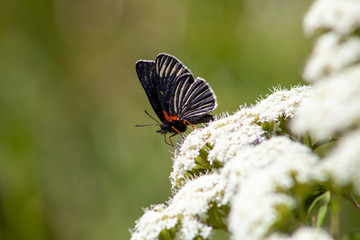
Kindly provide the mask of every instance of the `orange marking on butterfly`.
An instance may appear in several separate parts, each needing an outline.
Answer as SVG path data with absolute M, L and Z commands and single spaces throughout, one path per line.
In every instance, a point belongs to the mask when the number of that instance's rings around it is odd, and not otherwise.
M 170 117 L 172 118 L 170 119 L 175 120 L 179 120 L 179 117 L 175 115 Z
M 169 116 L 167 112 L 164 110 L 163 109 L 163 113 L 165 117 L 166 121 L 170 122 L 174 120 L 174 121 L 179 120 L 179 117 L 175 115 L 171 116 Z
M 165 117 L 166 121 L 171 122 L 172 120 L 169 116 L 165 110 L 163 110 L 163 113 Z

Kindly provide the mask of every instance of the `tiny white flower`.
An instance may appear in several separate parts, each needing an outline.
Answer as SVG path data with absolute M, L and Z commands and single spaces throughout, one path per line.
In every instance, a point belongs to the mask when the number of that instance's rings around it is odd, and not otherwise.
M 304 19 L 304 29 L 305 33 L 309 35 L 314 33 L 315 31 L 324 30 L 330 30 L 338 34 L 343 35 L 347 35 L 352 33 L 360 27 L 360 1 L 356 0 L 317 0 L 311 7 L 307 13 Z
M 356 65 L 351 68 L 332 75 L 324 80 L 315 83 L 313 91 L 313 95 L 304 102 L 297 115 L 292 122 L 292 129 L 298 133 L 304 133 L 309 132 L 312 137 L 321 138 L 330 137 L 349 128 L 360 126 L 360 71 L 360 65 Z
M 304 71 L 303 76 L 306 81 L 311 82 L 318 80 L 326 76 L 341 70 L 355 63 L 359 62 L 360 58 L 360 39 L 357 37 L 353 37 L 343 38 L 336 34 L 332 33 L 328 33 L 323 35 L 318 39 L 311 56 L 307 63 Z

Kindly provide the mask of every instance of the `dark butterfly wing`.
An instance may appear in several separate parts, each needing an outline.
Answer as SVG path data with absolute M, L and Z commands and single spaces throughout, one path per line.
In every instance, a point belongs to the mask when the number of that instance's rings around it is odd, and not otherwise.
M 174 88 L 177 78 L 184 74 L 188 74 L 192 75 L 190 70 L 182 63 L 176 58 L 167 54 L 163 53 L 158 55 L 155 61 L 156 67 L 156 72 L 158 80 L 158 98 L 159 98 L 163 108 L 168 114 L 173 114 L 170 105 L 171 99 L 173 98 Z
M 171 89 L 171 96 L 169 106 L 169 114 L 172 115 L 180 116 L 182 112 L 183 103 L 184 97 L 194 82 L 195 81 L 192 74 L 188 73 L 186 73 L 177 78 Z
M 214 120 L 214 116 L 209 114 L 207 114 L 203 115 L 201 118 L 197 118 L 192 120 L 187 120 L 189 121 L 193 124 L 207 123 L 212 120 Z
M 136 71 L 139 79 L 146 93 L 151 105 L 152 105 L 153 109 L 161 121 L 164 121 L 165 119 L 162 109 L 162 105 L 159 99 L 158 94 L 158 89 L 159 83 L 158 79 L 156 75 L 156 70 L 155 61 L 150 61 L 140 60 L 136 62 Z
M 204 79 L 197 78 L 185 91 L 179 88 L 175 91 L 175 95 L 180 95 L 181 100 L 177 103 L 178 115 L 180 119 L 187 120 L 195 124 L 197 123 L 209 121 L 210 117 L 209 113 L 214 110 L 217 106 L 217 102 L 215 94 L 211 88 Z

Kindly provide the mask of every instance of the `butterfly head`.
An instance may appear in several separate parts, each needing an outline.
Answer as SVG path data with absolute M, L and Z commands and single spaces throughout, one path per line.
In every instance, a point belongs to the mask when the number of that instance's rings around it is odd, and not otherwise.
M 170 121 L 165 121 L 160 125 L 161 129 L 155 132 L 157 132 L 163 134 L 170 133 L 181 134 L 181 133 L 186 131 L 187 126 L 184 121 L 178 120 L 174 120 Z

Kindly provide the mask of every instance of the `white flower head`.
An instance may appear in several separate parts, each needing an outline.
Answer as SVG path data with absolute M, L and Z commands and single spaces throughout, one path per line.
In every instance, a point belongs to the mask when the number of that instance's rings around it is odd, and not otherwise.
M 146 211 L 144 215 L 136 222 L 135 230 L 132 235 L 132 240 L 149 239 L 158 239 L 162 231 L 173 232 L 177 239 L 193 239 L 198 236 L 206 239 L 212 234 L 212 227 L 206 224 L 202 220 L 207 220 L 207 212 L 213 205 L 221 207 L 222 197 L 224 189 L 223 181 L 221 181 L 221 176 L 218 174 L 213 174 L 211 175 L 203 175 L 194 180 L 187 182 L 181 190 L 177 192 L 173 198 L 168 202 L 168 206 L 162 204 L 154 206 L 152 209 Z
M 330 153 L 321 163 L 322 170 L 330 175 L 332 181 L 341 188 L 350 186 L 356 193 L 360 195 L 360 150 L 359 146 L 360 140 L 360 130 L 356 130 L 348 134 L 339 140 L 338 144 Z
M 327 232 L 322 229 L 318 228 L 304 227 L 302 227 L 297 230 L 290 236 L 289 236 L 282 234 L 276 233 L 271 235 L 264 240 L 267 240 L 316 240 L 334 240 Z
M 216 160 L 219 164 L 223 164 L 233 157 L 241 148 L 254 142 L 258 139 L 262 139 L 263 137 L 264 131 L 260 125 L 254 123 L 254 115 L 251 109 L 245 108 L 231 116 L 226 117 L 210 123 L 207 127 L 195 130 L 187 136 L 179 150 L 175 154 L 173 167 L 173 171 L 170 176 L 173 187 L 177 186 L 187 178 L 187 173 L 197 169 L 204 165 L 204 169 L 210 168 Z
M 300 86 L 293 86 L 290 90 L 278 88 L 274 88 L 274 92 L 266 98 L 261 100 L 253 107 L 255 112 L 257 113 L 259 117 L 258 122 L 262 123 L 267 122 L 279 122 L 279 118 L 284 118 L 286 119 L 293 118 L 301 104 L 306 99 L 310 96 L 312 92 L 312 88 L 309 86 Z
M 322 177 L 315 167 L 319 159 L 308 148 L 301 144 L 291 141 L 288 137 L 282 136 L 269 139 L 254 147 L 249 147 L 238 154 L 238 155 L 225 165 L 221 172 L 224 177 L 226 185 L 224 200 L 231 202 L 231 209 L 229 217 L 229 229 L 235 239 L 260 239 L 268 233 L 271 227 L 275 225 L 278 219 L 282 217 L 282 212 L 289 212 L 296 207 L 296 200 L 285 192 L 299 183 L 312 185 L 315 180 L 322 179 Z
M 174 197 L 170 200 L 168 209 L 175 212 L 179 212 L 185 215 L 199 216 L 205 214 L 210 207 L 210 203 L 216 202 L 217 203 L 221 203 L 223 198 L 224 184 L 219 174 L 214 173 L 209 175 L 203 175 L 193 180 L 189 181 L 178 191 Z
M 333 75 L 315 84 L 313 91 L 313 95 L 304 102 L 297 115 L 292 122 L 292 129 L 298 133 L 304 133 L 309 132 L 313 137 L 322 138 L 333 136 L 333 135 L 355 126 L 360 126 L 360 65 L 355 65 L 353 67 Z
M 310 35 L 317 31 L 321 30 L 325 31 L 330 30 L 338 34 L 342 35 L 346 35 L 350 34 L 360 27 L 360 1 L 356 0 L 317 0 L 311 7 L 304 19 L 304 30 L 306 34 Z
M 307 63 L 304 71 L 303 76 L 306 81 L 311 82 L 318 80 L 326 76 L 341 70 L 356 63 L 360 61 L 360 40 L 358 37 L 354 37 L 342 38 L 338 35 L 333 33 L 328 33 L 323 35 L 318 39 L 311 56 Z
M 224 117 L 211 123 L 206 127 L 202 129 L 197 129 L 187 136 L 179 150 L 175 152 L 174 159 L 173 171 L 170 176 L 173 187 L 181 185 L 182 181 L 187 178 L 189 173 L 204 166 L 204 169 L 210 169 L 215 163 L 221 166 L 237 155 L 244 147 L 258 143 L 265 139 L 265 134 L 271 135 L 282 130 L 280 126 L 288 119 L 292 118 L 295 114 L 302 101 L 310 95 L 311 91 L 311 87 L 303 86 L 298 86 L 288 90 L 283 90 L 277 89 L 265 99 L 258 101 L 256 105 L 249 108 L 243 107 L 237 112 L 230 116 Z
M 179 226 L 174 239 L 177 240 L 192 240 L 197 238 L 195 237 L 199 237 L 202 239 L 207 239 L 211 236 L 213 228 L 209 226 L 208 225 L 201 222 L 197 217 L 193 216 L 186 215 L 182 217 L 182 220 Z
M 162 204 L 152 206 L 152 208 L 146 210 L 142 217 L 136 221 L 134 232 L 132 232 L 131 240 L 155 240 L 159 238 L 159 234 L 164 230 L 169 230 L 175 228 L 179 221 L 179 220 L 176 214 L 171 213 L 166 209 L 166 205 Z

